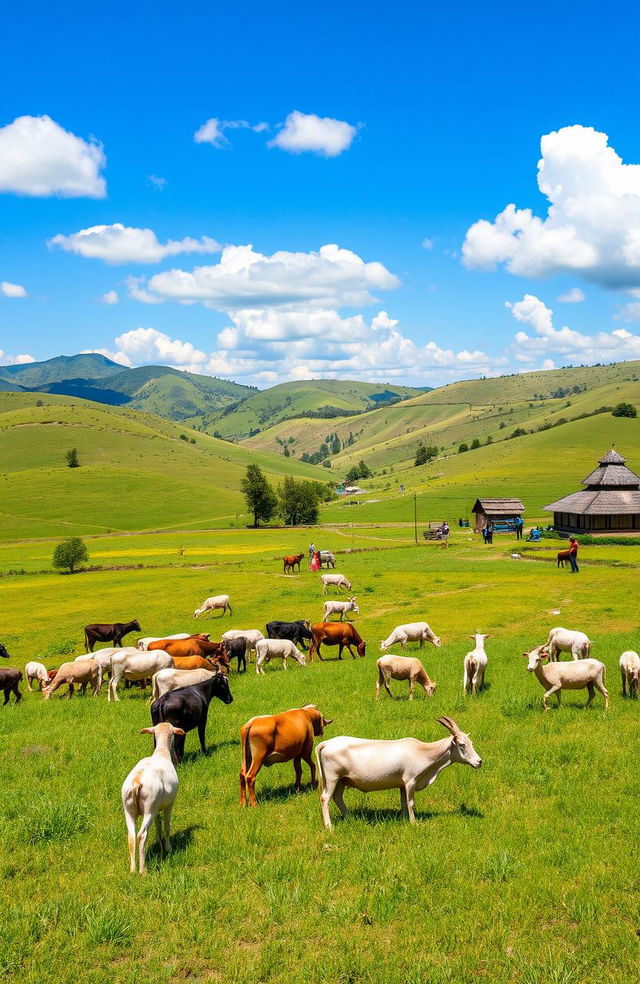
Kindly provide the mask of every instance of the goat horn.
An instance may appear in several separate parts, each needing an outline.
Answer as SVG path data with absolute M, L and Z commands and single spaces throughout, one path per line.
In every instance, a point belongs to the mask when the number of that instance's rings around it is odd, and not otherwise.
M 445 728 L 449 730 L 454 737 L 458 736 L 461 733 L 459 728 L 455 721 L 451 718 L 447 716 L 442 717 L 437 719 L 438 723 L 441 723 Z

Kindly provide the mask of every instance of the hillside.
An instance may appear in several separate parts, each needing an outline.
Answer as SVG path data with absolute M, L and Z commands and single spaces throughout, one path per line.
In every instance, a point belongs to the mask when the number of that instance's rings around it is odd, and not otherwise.
M 199 433 L 170 421 L 127 409 L 108 407 L 60 396 L 29 393 L 0 393 L 0 518 L 5 538 L 130 530 L 245 525 L 244 501 L 238 489 L 248 463 L 255 460 L 274 484 L 286 474 L 326 481 L 326 470 L 266 453 L 256 452 Z M 65 452 L 74 446 L 78 451 L 81 467 L 72 470 L 65 465 Z
M 212 434 L 217 433 L 228 439 L 243 440 L 264 429 L 295 418 L 305 419 L 303 415 L 308 414 L 318 418 L 318 426 L 325 429 L 336 418 L 371 410 L 378 406 L 417 396 L 421 391 L 413 387 L 342 380 L 318 379 L 283 383 L 248 397 L 236 408 L 206 414 L 190 421 L 193 426 Z M 279 447 L 275 441 L 274 450 Z

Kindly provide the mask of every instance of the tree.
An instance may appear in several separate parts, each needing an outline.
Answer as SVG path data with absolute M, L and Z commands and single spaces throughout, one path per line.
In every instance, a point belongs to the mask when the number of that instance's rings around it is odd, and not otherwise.
M 278 502 L 273 489 L 257 464 L 248 464 L 246 471 L 246 476 L 241 482 L 241 491 L 245 498 L 247 510 L 253 514 L 254 519 L 253 526 L 257 528 L 260 520 L 267 522 L 276 513 Z
M 88 554 L 86 546 L 83 540 L 79 537 L 71 537 L 64 540 L 55 547 L 52 560 L 53 566 L 57 569 L 68 570 L 71 575 L 80 563 L 88 562 Z
M 291 476 L 286 476 L 283 482 L 278 488 L 279 511 L 285 525 L 313 524 L 317 522 L 319 510 L 320 497 L 319 493 L 322 488 L 318 483 L 306 481 L 297 481 Z
M 637 411 L 636 407 L 629 403 L 625 402 L 621 402 L 616 405 L 612 411 L 612 416 L 617 417 L 637 418 Z
M 438 447 L 434 446 L 425 446 L 424 444 L 420 444 L 416 452 L 415 465 L 418 466 L 429 463 L 432 460 L 438 455 L 439 451 Z
M 480 447 L 480 442 L 479 438 L 474 438 L 471 445 L 471 449 L 476 449 Z
M 467 444 L 463 442 L 463 443 L 460 444 L 458 449 L 458 453 L 462 453 L 466 452 L 470 449 L 469 448 Z
M 67 451 L 65 457 L 69 468 L 79 467 L 78 453 L 76 448 L 73 448 Z

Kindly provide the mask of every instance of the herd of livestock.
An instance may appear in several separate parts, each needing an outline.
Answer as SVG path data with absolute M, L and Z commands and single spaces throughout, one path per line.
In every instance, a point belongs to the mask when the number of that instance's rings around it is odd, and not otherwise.
M 132 872 L 136 870 L 136 843 L 141 874 L 145 872 L 147 833 L 155 818 L 159 843 L 168 853 L 171 813 L 178 789 L 177 765 L 183 760 L 186 733 L 196 729 L 204 753 L 208 708 L 214 696 L 227 704 L 233 701 L 229 685 L 229 663 L 235 658 L 238 672 L 244 672 L 253 652 L 259 677 L 272 659 L 282 660 L 284 670 L 290 657 L 304 666 L 316 656 L 322 661 L 322 646 L 338 646 L 338 659 L 346 648 L 353 658 L 365 656 L 366 645 L 347 615 L 358 611 L 355 598 L 325 601 L 323 623 L 269 621 L 265 635 L 259 629 L 232 629 L 223 633 L 220 642 L 212 642 L 206 633 L 139 638 L 135 647 L 122 645 L 127 634 L 142 631 L 138 622 L 86 625 L 84 654 L 52 671 L 33 660 L 24 667 L 29 691 L 37 680 L 46 700 L 65 684 L 70 698 L 78 686 L 83 693 L 88 685 L 96 695 L 108 674 L 108 701 L 118 701 L 118 684 L 152 686 L 151 727 L 142 730 L 154 735 L 154 753 L 138 762 L 124 781 L 122 795 Z M 302 761 L 308 765 L 314 789 L 320 780 L 322 813 L 326 828 L 332 827 L 328 804 L 332 798 L 343 817 L 348 813 L 343 797 L 346 788 L 370 791 L 398 788 L 403 816 L 414 822 L 414 793 L 433 783 L 441 770 L 453 762 L 478 768 L 482 763 L 469 738 L 448 715 L 438 719 L 450 735 L 430 744 L 413 738 L 375 740 L 341 736 L 317 743 L 313 760 L 314 741 L 331 722 L 313 704 L 280 713 L 253 717 L 241 729 L 242 764 L 240 776 L 240 804 L 256 806 L 255 781 L 261 767 L 291 760 L 294 764 L 296 790 L 301 789 Z M 544 688 L 543 709 L 548 710 L 548 698 L 555 694 L 559 706 L 561 690 L 588 690 L 587 707 L 599 690 L 608 708 L 604 663 L 590 657 L 591 642 L 583 632 L 552 628 L 545 643 L 524 654 L 528 668 Z M 384 654 L 377 659 L 376 697 L 383 687 L 391 697 L 390 681 L 408 681 L 410 700 L 418 684 L 430 698 L 437 689 L 419 658 L 385 652 L 398 645 L 403 651 L 408 643 L 441 645 L 440 639 L 425 621 L 398 625 L 379 645 Z M 473 695 L 483 688 L 488 659 L 485 647 L 486 633 L 473 634 L 474 648 L 464 656 L 463 689 Z M 628 650 L 620 659 L 623 694 L 640 696 L 640 656 Z M 20 700 L 21 669 L 1 667 L 0 682 L 6 706 L 12 693 Z M 228 594 L 207 598 L 194 614 L 197 618 L 210 611 L 233 612 Z M 350 582 L 341 573 L 320 574 L 323 592 L 353 589 Z M 94 650 L 98 642 L 110 642 L 112 646 Z M 0 657 L 10 658 L 6 648 L 0 644 Z M 571 660 L 561 660 L 563 651 L 571 655 Z M 137 818 L 143 819 L 136 835 Z

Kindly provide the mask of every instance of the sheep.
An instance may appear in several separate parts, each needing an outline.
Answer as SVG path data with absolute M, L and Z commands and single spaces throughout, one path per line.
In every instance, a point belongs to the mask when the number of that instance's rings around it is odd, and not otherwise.
M 141 733 L 153 734 L 155 746 L 153 754 L 140 760 L 127 776 L 122 787 L 122 802 L 127 831 L 131 873 L 136 873 L 135 850 L 137 839 L 139 858 L 139 871 L 141 875 L 146 875 L 146 840 L 149 829 L 155 817 L 158 842 L 166 854 L 170 854 L 170 829 L 171 815 L 178 789 L 178 777 L 172 758 L 172 743 L 175 735 L 185 735 L 184 731 L 166 721 L 155 726 L 141 729 Z M 136 837 L 136 822 L 140 815 L 143 819 Z M 164 821 L 164 838 L 162 832 L 161 813 Z
M 323 585 L 323 594 L 327 593 L 329 587 L 342 588 L 346 590 L 351 590 L 352 586 L 349 580 L 344 575 L 337 573 L 330 574 L 321 574 L 320 579 Z
M 487 655 L 484 648 L 484 640 L 490 636 L 486 634 L 477 633 L 469 637 L 476 642 L 475 649 L 467 653 L 464 660 L 464 672 L 463 691 L 466 693 L 471 693 L 475 694 L 484 687 L 484 679 L 487 663 Z
M 591 643 L 588 637 L 582 632 L 557 627 L 550 630 L 545 648 L 548 652 L 550 661 L 554 662 L 560 659 L 560 652 L 571 652 L 573 660 L 589 658 Z
M 31 661 L 26 664 L 25 673 L 28 690 L 33 691 L 31 684 L 35 679 L 39 682 L 41 692 L 45 686 L 49 685 L 49 678 L 47 669 L 41 662 L 35 661 Z
M 422 649 L 425 641 L 428 641 L 437 648 L 441 646 L 441 642 L 440 638 L 436 636 L 426 622 L 415 622 L 397 626 L 392 632 L 388 638 L 380 643 L 380 650 L 384 652 L 387 649 L 392 645 L 400 643 L 403 650 L 408 641 L 414 642 L 418 640 Z
M 94 696 L 98 694 L 102 683 L 102 678 L 97 660 L 87 657 L 80 660 L 63 663 L 58 670 L 54 678 L 49 685 L 42 690 L 44 700 L 49 699 L 53 692 L 66 683 L 69 687 L 68 698 L 72 698 L 74 691 L 74 686 L 79 684 L 84 690 L 89 683 L 92 687 Z
M 636 698 L 640 697 L 640 658 L 637 652 L 631 651 L 625 651 L 620 658 L 620 665 L 622 684 L 622 693 L 623 697 L 627 697 L 627 686 L 630 698 L 635 693 Z
M 231 617 L 232 609 L 230 603 L 229 595 L 224 594 L 217 596 L 213 596 L 206 599 L 199 608 L 194 611 L 194 617 L 197 618 L 207 611 L 222 610 L 222 618 L 226 614 L 227 608 Z
M 212 673 L 218 672 L 212 665 L 211 669 L 180 670 L 169 667 L 158 671 L 152 676 L 152 693 L 151 700 L 155 701 L 168 692 L 203 682 L 209 679 Z
M 436 685 L 429 677 L 420 660 L 415 657 L 407 657 L 389 654 L 377 659 L 378 679 L 376 683 L 376 699 L 380 698 L 380 689 L 383 685 L 389 696 L 393 696 L 388 683 L 392 679 L 409 681 L 409 700 L 413 700 L 414 685 L 417 683 L 423 687 L 427 696 L 432 698 L 436 689 Z
M 356 603 L 355 595 L 346 601 L 327 601 L 323 603 L 324 621 L 329 621 L 329 615 L 337 613 L 340 615 L 340 621 L 352 611 L 356 614 L 359 614 L 359 608 Z
M 302 666 L 306 666 L 306 658 L 304 653 L 297 649 L 294 643 L 289 640 L 264 639 L 257 642 L 256 647 L 256 673 L 265 675 L 264 664 L 269 662 L 273 658 L 282 658 L 283 662 L 283 668 L 287 670 L 287 658 L 291 657 L 297 660 Z
M 546 699 L 552 694 L 556 694 L 558 706 L 561 702 L 561 689 L 572 690 L 587 689 L 589 694 L 586 708 L 592 703 L 595 688 L 604 696 L 606 710 L 609 706 L 608 693 L 604 685 L 606 668 L 603 663 L 595 659 L 581 659 L 574 662 L 560 661 L 543 665 L 542 660 L 548 657 L 542 646 L 538 648 L 522 655 L 528 660 L 527 670 L 534 673 L 545 691 L 542 701 L 544 711 L 550 710 Z

